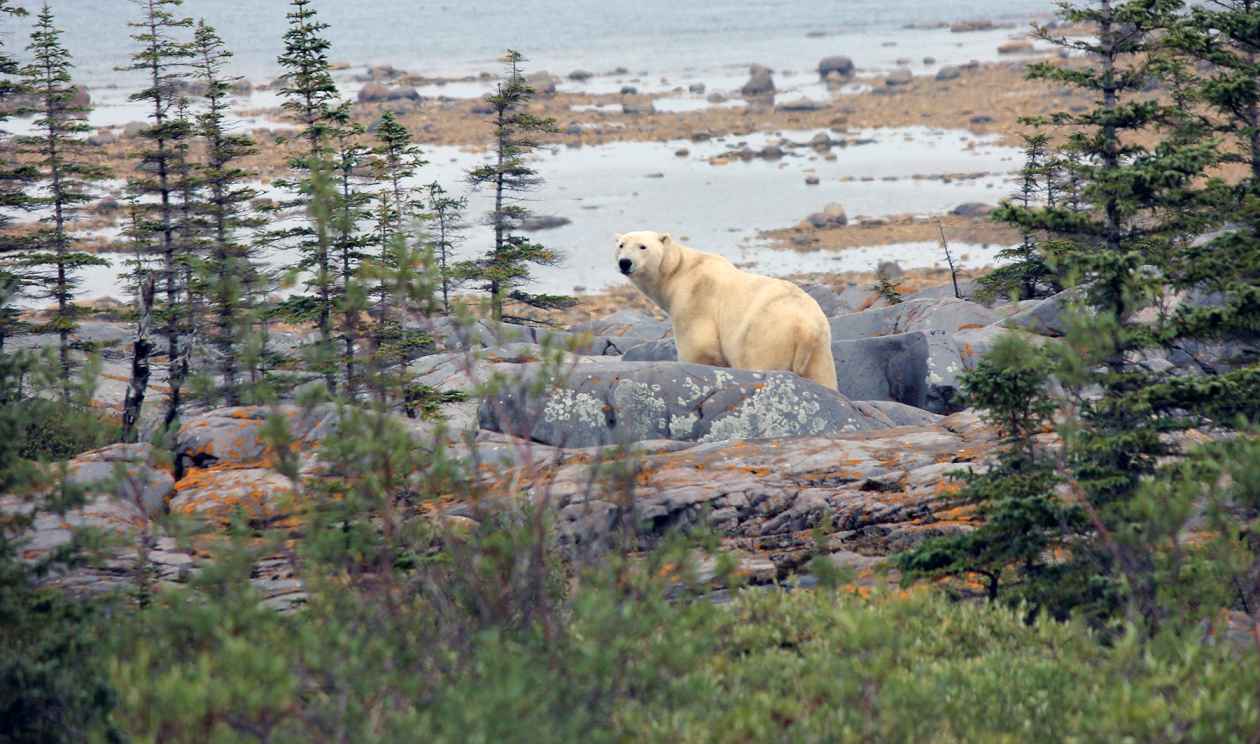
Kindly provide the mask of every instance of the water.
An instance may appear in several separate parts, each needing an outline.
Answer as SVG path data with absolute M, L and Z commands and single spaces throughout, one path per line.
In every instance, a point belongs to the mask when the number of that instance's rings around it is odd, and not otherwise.
M 850 137 L 875 140 L 870 144 L 834 150 L 837 159 L 828 162 L 809 148 L 797 149 L 780 161 L 736 161 L 724 166 L 712 166 L 708 159 L 744 142 L 755 150 L 780 137 L 806 143 L 817 131 L 809 130 L 722 138 L 708 142 L 628 142 L 576 149 L 562 147 L 541 152 L 535 165 L 547 181 L 527 198 L 526 204 L 540 214 L 567 217 L 571 224 L 533 234 L 534 238 L 565 255 L 562 265 L 537 269 L 530 290 L 568 294 L 578 288 L 595 291 L 624 281 L 613 262 L 613 234 L 643 229 L 667 231 L 693 247 L 723 255 L 745 268 L 772 276 L 814 272 L 871 271 L 883 260 L 899 260 L 904 268 L 932 267 L 944 260 L 935 243 L 890 245 L 828 253 L 767 250 L 758 231 L 793 225 L 832 201 L 844 204 L 851 218 L 900 214 L 940 214 L 963 202 L 995 201 L 1007 191 L 1010 172 L 1018 163 L 1019 151 L 966 132 L 919 128 L 853 131 Z M 429 163 L 417 176 L 414 186 L 438 180 L 454 191 L 462 190 L 465 172 L 486 156 L 451 147 L 427 148 Z M 470 194 L 469 229 L 459 257 L 479 255 L 490 248 L 491 231 L 480 223 L 491 205 L 491 195 L 483 191 Z M 112 256 L 115 268 L 89 268 L 84 275 L 82 296 L 118 295 L 120 257 Z M 990 265 L 999 246 L 956 246 L 965 267 Z M 980 172 L 994 175 L 948 183 L 912 177 Z M 271 266 L 291 265 L 296 257 L 292 252 L 274 250 L 265 258 Z M 805 185 L 805 174 L 818 175 L 820 185 Z M 691 150 L 686 158 L 673 154 L 683 146 Z M 842 178 L 896 178 L 867 182 Z
M 1053 12 L 1051 0 L 971 0 L 966 3 L 925 0 L 710 0 L 703 2 L 652 0 L 612 3 L 589 0 L 467 0 L 442 2 L 317 0 L 316 5 L 332 45 L 330 59 L 360 64 L 383 63 L 431 75 L 459 75 L 497 69 L 496 58 L 505 48 L 517 48 L 532 59 L 531 67 L 565 73 L 578 67 L 600 72 L 619 66 L 657 78 L 759 62 L 777 68 L 806 69 L 826 54 L 850 54 L 860 67 L 902 56 L 920 58 L 981 35 L 903 30 L 908 25 L 981 18 L 1018 24 Z M 79 77 L 94 87 L 121 80 L 114 68 L 125 64 L 132 48 L 127 22 L 138 10 L 123 0 L 50 0 L 78 66 Z M 281 0 L 187 0 L 183 7 L 188 16 L 203 17 L 216 27 L 236 56 L 234 71 L 256 81 L 275 77 L 288 3 Z M 29 21 L 19 23 L 18 38 L 6 37 L 6 44 L 21 48 L 29 31 Z M 828 33 L 826 38 L 806 38 L 811 31 Z M 888 41 L 899 42 L 899 48 L 881 46 Z M 907 32 L 919 40 L 909 46 Z

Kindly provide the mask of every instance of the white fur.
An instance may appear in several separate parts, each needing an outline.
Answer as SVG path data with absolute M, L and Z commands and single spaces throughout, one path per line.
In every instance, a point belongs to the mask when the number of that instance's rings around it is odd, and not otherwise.
M 671 317 L 680 361 L 757 370 L 787 370 L 834 390 L 838 383 L 831 347 L 830 323 L 815 300 L 791 282 L 740 271 L 724 257 L 691 249 L 675 241 L 668 233 L 641 231 L 617 236 L 616 264 L 620 270 L 625 262 L 630 280 Z

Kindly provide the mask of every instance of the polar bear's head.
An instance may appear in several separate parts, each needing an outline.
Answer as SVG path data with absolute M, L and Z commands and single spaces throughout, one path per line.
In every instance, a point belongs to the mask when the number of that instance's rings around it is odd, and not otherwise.
M 666 273 L 663 269 L 669 262 L 673 241 L 669 233 L 660 233 L 652 231 L 637 231 L 616 236 L 616 260 L 619 271 L 637 284 L 654 281 Z

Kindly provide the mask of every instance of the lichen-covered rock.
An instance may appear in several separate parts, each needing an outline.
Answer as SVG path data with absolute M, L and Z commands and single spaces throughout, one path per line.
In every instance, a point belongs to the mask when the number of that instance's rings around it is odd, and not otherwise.
M 521 379 L 481 403 L 480 424 L 484 428 L 559 447 L 582 447 L 628 443 L 659 438 L 702 442 L 827 434 L 883 428 L 885 424 L 864 416 L 850 400 L 787 372 L 757 372 L 681 363 L 642 363 L 609 361 L 578 367 L 564 379 L 539 380 L 544 371 L 534 366 L 521 370 Z
M 633 498 L 628 500 L 615 480 L 591 483 L 587 463 L 565 464 L 530 482 L 526 491 L 537 498 L 545 493 L 558 512 L 561 544 L 569 550 L 595 550 L 611 545 L 611 538 L 630 529 L 646 547 L 674 528 L 702 523 L 745 549 L 770 555 L 782 576 L 813 556 L 816 542 L 807 530 L 829 524 L 831 549 L 886 556 L 940 530 L 957 485 L 944 476 L 948 471 L 981 467 L 993 448 L 992 431 L 972 416 L 959 414 L 921 426 L 818 437 L 802 437 L 745 442 L 702 443 L 677 451 L 641 455 L 636 459 Z M 503 483 L 520 484 L 512 474 L 498 474 Z
M 294 494 L 293 484 L 289 479 L 268 468 L 241 468 L 228 465 L 196 470 L 185 476 L 176 486 L 176 492 L 170 503 L 171 514 L 205 516 L 221 522 L 229 521 L 238 511 L 250 519 L 273 519 L 283 515 Z
M 996 322 L 998 317 L 994 311 L 979 304 L 953 298 L 908 300 L 898 304 L 847 315 L 836 316 L 831 319 L 832 340 L 867 338 L 905 333 L 918 330 L 941 330 L 952 333 L 967 329 L 982 328 Z
M 333 406 L 321 406 L 311 410 L 292 405 L 280 405 L 275 407 L 251 406 L 219 409 L 189 419 L 180 427 L 176 441 L 176 473 L 182 473 L 191 467 L 203 468 L 218 464 L 266 464 L 274 454 L 262 433 L 269 417 L 280 416 L 284 418 L 296 452 L 308 453 L 335 429 L 338 416 Z
M 962 408 L 958 399 L 959 376 L 965 369 L 960 353 L 951 336 L 943 331 L 915 331 L 909 333 L 880 337 L 833 341 L 832 348 L 835 359 L 840 392 L 856 401 L 891 400 L 940 414 L 952 413 Z

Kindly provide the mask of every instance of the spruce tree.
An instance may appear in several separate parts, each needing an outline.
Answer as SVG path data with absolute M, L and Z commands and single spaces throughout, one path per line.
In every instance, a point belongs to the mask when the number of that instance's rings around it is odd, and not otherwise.
M 30 202 L 43 213 L 41 229 L 29 239 L 20 264 L 30 296 L 39 299 L 50 299 L 57 303 L 51 318 L 37 330 L 58 334 L 59 374 L 63 398 L 69 400 L 71 393 L 72 362 L 70 357 L 71 339 L 77 326 L 78 309 L 72 303 L 78 282 L 77 272 L 90 265 L 109 265 L 107 261 L 87 253 L 76 251 L 73 224 L 81 207 L 92 199 L 91 186 L 106 176 L 105 170 L 86 161 L 86 144 L 78 137 L 91 129 L 84 120 L 89 110 L 74 104 L 76 90 L 71 81 L 71 55 L 62 45 L 52 11 L 45 4 L 38 15 L 29 50 L 33 60 L 22 70 L 26 85 L 34 99 L 36 135 L 19 138 L 26 152 L 36 158 L 39 178 L 45 185 L 43 193 Z
M 427 206 L 431 219 L 434 249 L 434 259 L 437 263 L 443 312 L 447 315 L 451 314 L 450 293 L 456 283 L 452 273 L 451 261 L 455 250 L 461 241 L 461 236 L 465 228 L 463 221 L 463 212 L 467 205 L 467 196 L 453 197 L 436 181 L 427 186 Z
M 333 152 L 339 107 L 337 87 L 332 78 L 327 53 L 331 44 L 321 35 L 328 25 L 319 21 L 311 0 L 290 0 L 284 53 L 277 59 L 283 69 L 282 108 L 299 128 L 297 137 L 303 144 L 300 153 L 289 162 L 294 176 L 279 183 L 293 192 L 294 197 L 286 206 L 304 211 L 306 223 L 276 235 L 272 239 L 297 245 L 302 254 L 299 268 L 308 274 L 305 285 L 310 294 L 287 303 L 291 315 L 315 320 L 319 334 L 313 365 L 322 373 L 329 390 L 336 389 L 336 355 L 333 345 L 333 319 L 337 297 L 337 274 L 333 265 L 333 248 L 328 224 L 319 225 L 313 202 L 316 179 L 333 177 Z
M 28 189 L 35 174 L 33 168 L 19 162 L 15 148 L 16 143 L 3 127 L 9 116 L 10 109 L 17 97 L 25 92 L 19 63 L 4 47 L 4 40 L 10 36 L 10 20 L 25 15 L 25 11 L 5 0 L 0 0 L 0 22 L 4 23 L 4 31 L 0 33 L 0 258 L 0 338 L 0 352 L 4 351 L 5 341 L 23 330 L 16 302 L 20 296 L 22 287 L 22 271 L 17 264 L 24 246 L 23 238 L 9 232 L 15 215 L 30 208 Z
M 981 279 L 979 296 L 990 299 L 1005 295 L 1022 300 L 1035 298 L 1061 291 L 1062 287 L 1042 252 L 1039 236 L 1029 226 L 1021 226 L 1021 242 L 1015 246 L 1002 249 L 996 256 L 1003 264 Z M 1025 160 L 1020 175 L 1019 188 L 1008 202 L 1026 211 L 1044 203 L 1050 209 L 1058 206 L 1057 182 L 1060 177 L 1056 161 L 1048 149 L 1049 137 L 1042 132 L 1023 135 Z M 1001 206 L 993 217 L 1001 221 L 1005 214 Z
M 371 162 L 372 149 L 362 143 L 363 127 L 351 120 L 350 104 L 343 104 L 335 111 L 333 120 L 337 125 L 333 131 L 335 144 L 334 165 L 337 178 L 337 202 L 333 245 L 337 277 L 336 304 L 341 330 L 343 373 L 347 394 L 352 396 L 357 385 L 356 350 L 361 337 L 360 318 L 367 305 L 366 291 L 358 280 L 358 269 L 374 240 L 373 234 L 362 231 L 362 225 L 373 217 L 370 206 L 372 195 L 367 189 L 372 180 L 359 175 Z
M 1013 336 L 1006 336 L 961 379 L 964 396 L 999 433 L 1001 443 L 996 463 L 983 473 L 961 473 L 962 489 L 950 499 L 962 505 L 972 505 L 983 522 L 973 530 L 949 536 L 930 539 L 898 557 L 898 566 L 907 579 L 953 576 L 980 577 L 989 601 L 998 600 L 1004 587 L 1008 600 L 1029 602 L 1035 609 L 1054 596 L 1058 571 L 1047 559 L 1052 550 L 1064 547 L 1065 535 L 1079 532 L 1084 524 L 1080 509 L 1061 503 L 1053 491 L 1058 479 L 1054 458 L 1036 439 L 1050 424 L 1059 404 L 1049 392 L 1052 361 L 1046 353 Z
M 528 293 L 520 289 L 531 281 L 531 266 L 548 266 L 558 263 L 561 257 L 557 252 L 519 234 L 520 223 L 531 213 L 522 203 L 523 195 L 537 188 L 542 181 L 537 172 L 529 163 L 529 157 L 540 145 L 539 136 L 557 131 L 554 120 L 534 115 L 527 109 L 536 92 L 525 79 L 522 70 L 523 57 L 518 51 L 508 50 L 505 57 L 508 77 L 498 84 L 496 93 L 487 96 L 494 133 L 494 161 L 473 169 L 468 176 L 474 188 L 488 186 L 493 192 L 494 206 L 486 218 L 494 233 L 493 249 L 485 257 L 462 265 L 460 274 L 477 282 L 489 294 L 493 319 L 519 322 L 525 319 L 504 316 L 504 299 L 511 299 L 529 306 L 545 310 L 571 306 L 574 301 L 568 297 Z
M 241 404 L 244 345 L 253 331 L 254 299 L 259 273 L 254 261 L 251 245 L 242 233 L 260 226 L 259 220 L 249 211 L 249 204 L 257 195 L 256 190 L 248 186 L 252 174 L 240 167 L 239 161 L 254 152 L 254 143 L 248 135 L 232 133 L 228 121 L 230 88 L 235 79 L 227 75 L 225 69 L 232 55 L 214 29 L 202 20 L 197 25 L 194 37 L 194 78 L 205 87 L 205 110 L 198 118 L 196 130 L 205 147 L 205 162 L 199 175 L 205 189 L 198 216 L 206 229 L 207 254 L 200 265 L 199 279 L 204 292 L 207 315 L 204 332 L 215 353 L 215 370 L 220 378 L 222 398 L 230 406 Z
M 183 69 L 192 54 L 189 46 L 179 36 L 192 25 L 191 19 L 177 14 L 184 0 L 133 0 L 140 17 L 128 24 L 133 30 L 132 39 L 138 47 L 131 57 L 131 64 L 123 69 L 143 73 L 146 87 L 131 95 L 130 100 L 147 104 L 150 124 L 141 134 L 147 144 L 140 155 L 140 166 L 129 182 L 131 192 L 152 198 L 151 214 L 146 221 L 159 236 L 156 247 L 162 257 L 158 284 L 163 303 L 159 318 L 161 335 L 165 337 L 170 392 L 163 423 L 170 428 L 179 416 L 188 351 L 180 341 L 188 332 L 186 266 L 191 257 L 191 249 L 180 241 L 179 185 L 176 172 L 183 155 L 183 142 L 189 135 L 187 118 L 178 116 L 179 90 L 186 75 Z
M 382 369 L 403 361 L 411 334 L 404 330 L 401 321 L 400 296 L 390 288 L 399 268 L 400 247 L 407 242 L 407 237 L 419 229 L 419 223 L 424 217 L 412 188 L 406 184 L 426 164 L 418 147 L 413 144 L 411 134 L 390 111 L 382 116 L 376 132 L 377 143 L 373 150 L 373 170 L 381 189 L 377 196 L 375 237 L 378 249 L 375 264 L 373 315 L 375 322 L 373 337 L 377 368 Z
M 1165 617 L 1158 558 L 1146 537 L 1154 523 L 1138 496 L 1145 479 L 1166 476 L 1165 458 L 1181 453 L 1168 433 L 1195 426 L 1226 424 L 1236 413 L 1260 412 L 1260 395 L 1248 392 L 1257 376 L 1253 368 L 1216 376 L 1214 369 L 1171 379 L 1133 361 L 1172 351 L 1190 331 L 1185 318 L 1199 316 L 1199 333 L 1219 333 L 1221 312 L 1195 310 L 1172 317 L 1166 312 L 1170 290 L 1184 285 L 1203 232 L 1221 220 L 1219 180 L 1208 177 L 1221 156 L 1183 90 L 1187 77 L 1169 55 L 1182 4 L 1173 0 L 1097 1 L 1064 7 L 1066 21 L 1095 26 L 1095 37 L 1067 39 L 1042 30 L 1042 38 L 1085 53 L 1093 67 L 1041 62 L 1031 67 L 1031 77 L 1074 87 L 1097 96 L 1098 106 L 1085 112 L 1059 113 L 1038 122 L 1069 131 L 1065 169 L 1081 188 L 1063 192 L 1054 204 L 1033 208 L 1008 203 L 1003 214 L 1011 222 L 1049 236 L 1041 245 L 1064 283 L 1078 283 L 1079 312 L 1066 342 L 1075 352 L 1056 374 L 1067 395 L 1067 418 L 1060 428 L 1066 443 L 1064 465 L 1071 477 L 1070 489 L 1090 523 L 1072 544 L 1057 602 L 1060 611 L 1073 607 L 1099 620 L 1123 609 L 1134 625 L 1156 633 Z M 1151 81 L 1164 84 L 1164 95 L 1151 93 Z

